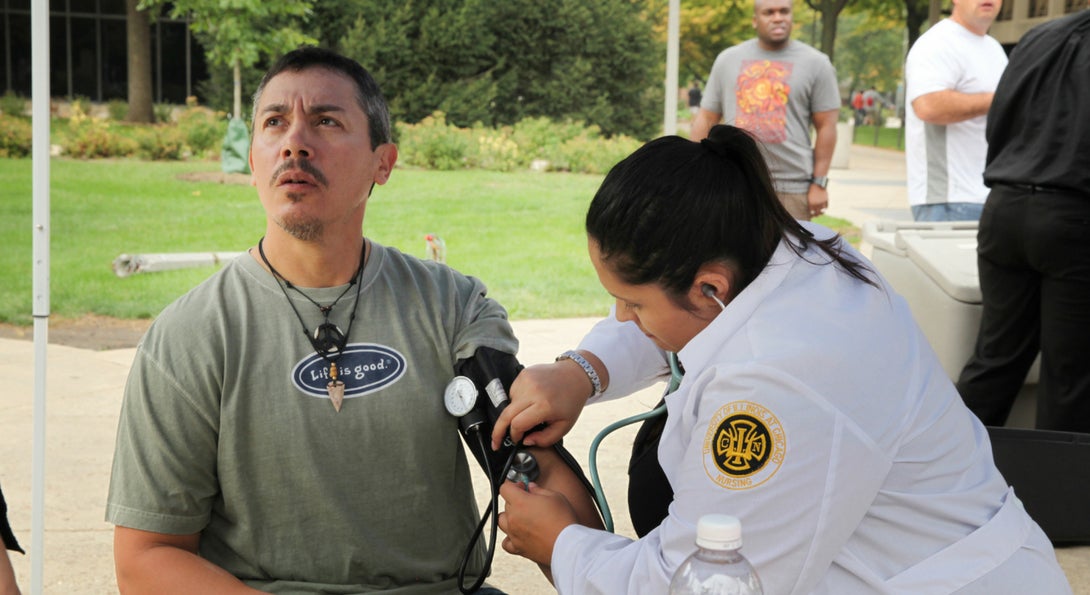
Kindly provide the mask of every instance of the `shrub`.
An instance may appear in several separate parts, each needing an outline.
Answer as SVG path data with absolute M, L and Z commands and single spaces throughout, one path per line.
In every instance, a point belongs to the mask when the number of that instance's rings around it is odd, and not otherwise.
M 218 155 L 221 145 L 226 134 L 227 122 L 222 116 L 206 108 L 193 106 L 187 108 L 178 116 L 177 125 L 182 133 L 185 143 L 193 155 L 200 156 Z
M 460 129 L 447 123 L 443 112 L 437 112 L 419 124 L 398 124 L 399 154 L 407 165 L 425 168 L 447 170 L 467 167 L 498 171 L 509 171 L 530 166 L 532 161 L 542 158 L 549 163 L 548 169 L 599 174 L 604 173 L 639 146 L 641 142 L 621 134 L 606 140 L 597 126 L 588 127 L 578 122 L 553 122 L 545 118 L 529 118 L 511 127 L 492 128 L 478 124 L 470 129 Z
M 107 104 L 107 111 L 111 120 L 117 121 L 121 121 L 126 118 L 128 111 L 128 102 L 118 99 L 112 99 Z
M 557 147 L 583 133 L 585 128 L 583 124 L 569 121 L 561 123 L 554 122 L 544 117 L 522 119 L 513 126 L 511 136 L 527 159 L 527 163 L 532 159 L 548 157 L 548 149 Z
M 16 117 L 26 117 L 27 100 L 13 91 L 9 90 L 0 97 L 0 112 L 4 115 Z
M 172 122 L 173 110 L 173 105 L 162 103 L 158 103 L 153 106 L 153 114 L 156 122 L 163 123 L 168 123 Z
M 577 136 L 572 138 L 553 148 L 547 158 L 550 162 L 550 169 L 570 171 L 580 173 L 603 174 L 608 172 L 614 165 L 637 149 L 641 143 L 629 137 L 617 135 L 609 139 L 601 138 L 597 128 L 592 126 Z
M 438 170 L 449 170 L 460 169 L 466 166 L 466 160 L 470 145 L 469 132 L 447 124 L 444 112 L 436 112 L 431 116 L 427 117 L 418 124 L 399 124 L 400 146 L 399 152 L 409 165 Z
M 466 162 L 469 167 L 495 171 L 512 171 L 529 164 L 521 157 L 520 148 L 516 142 L 510 138 L 510 129 L 493 129 L 481 126 L 476 126 L 469 132 L 475 142 L 470 149 Z
M 31 123 L 25 118 L 8 115 L 6 111 L 0 115 L 0 158 L 19 157 L 28 157 L 31 153 L 33 136 Z
M 79 158 L 95 158 L 128 157 L 135 155 L 139 148 L 138 142 L 113 130 L 107 122 L 95 119 L 74 117 L 70 120 L 68 140 L 65 149 L 68 155 Z
M 156 126 L 141 127 L 137 133 L 136 140 L 138 144 L 137 155 L 141 158 L 153 160 L 180 160 L 187 156 L 185 134 L 179 127 L 171 125 L 158 125 Z

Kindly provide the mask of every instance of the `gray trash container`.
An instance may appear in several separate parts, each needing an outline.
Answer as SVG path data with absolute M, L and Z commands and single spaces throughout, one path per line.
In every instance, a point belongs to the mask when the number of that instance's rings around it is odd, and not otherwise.
M 948 376 L 955 381 L 973 352 L 981 316 L 981 299 L 976 259 L 977 222 L 938 222 L 868 221 L 863 226 L 862 250 L 895 290 L 905 298 L 918 324 L 934 350 Z M 1007 426 L 1032 427 L 1035 417 L 1035 393 L 1039 363 L 1035 363 L 1027 376 L 1024 387 L 1007 422 Z

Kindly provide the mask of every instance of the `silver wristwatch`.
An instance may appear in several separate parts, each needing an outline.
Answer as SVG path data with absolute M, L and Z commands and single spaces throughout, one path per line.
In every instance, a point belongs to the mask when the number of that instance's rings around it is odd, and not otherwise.
M 828 176 L 812 176 L 810 179 L 810 183 L 818 186 L 823 189 L 827 188 L 828 180 Z

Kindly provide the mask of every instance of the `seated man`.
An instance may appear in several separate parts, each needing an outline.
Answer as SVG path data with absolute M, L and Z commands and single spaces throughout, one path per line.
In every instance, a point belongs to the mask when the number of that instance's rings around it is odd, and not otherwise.
M 266 214 L 265 235 L 255 246 L 163 311 L 140 344 L 132 366 L 120 418 L 106 517 L 115 526 L 115 562 L 121 591 L 159 594 L 252 592 L 335 593 L 394 590 L 400 593 L 449 593 L 457 590 L 460 564 L 479 517 L 456 419 L 443 409 L 443 392 L 457 365 L 484 348 L 511 355 L 518 348 L 503 307 L 488 298 L 482 282 L 378 244 L 361 235 L 366 203 L 375 184 L 386 184 L 397 160 L 386 104 L 375 81 L 358 63 L 324 49 L 302 48 L 286 54 L 267 72 L 255 95 L 250 163 L 255 187 Z M 476 577 L 486 571 L 484 547 L 475 547 L 466 574 Z

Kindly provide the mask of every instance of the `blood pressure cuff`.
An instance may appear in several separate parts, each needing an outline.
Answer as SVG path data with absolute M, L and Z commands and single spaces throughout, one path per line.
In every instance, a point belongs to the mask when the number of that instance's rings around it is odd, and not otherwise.
M 490 446 L 492 429 L 500 414 L 509 402 L 508 391 L 515 378 L 523 368 L 514 355 L 487 347 L 479 347 L 472 357 L 458 361 L 455 365 L 455 374 L 470 378 L 479 393 L 474 411 L 466 416 L 483 422 L 470 433 L 463 424 L 462 436 L 471 451 L 494 485 L 499 485 L 503 479 L 504 467 L 516 445 L 506 438 L 500 449 L 493 451 Z
M 506 438 L 499 450 L 493 451 L 490 446 L 492 430 L 500 414 L 509 402 L 509 389 L 516 376 L 524 368 L 514 355 L 486 347 L 479 347 L 472 357 L 458 361 L 455 365 L 455 373 L 470 379 L 479 392 L 474 412 L 464 417 L 476 416 L 484 421 L 472 431 L 467 431 L 463 425 L 462 436 L 477 461 L 489 476 L 493 486 L 498 486 L 506 479 L 504 466 L 510 458 L 512 451 L 520 447 Z M 571 470 L 593 497 L 594 491 L 593 486 L 574 457 L 565 449 L 561 441 L 554 444 L 552 448 Z

